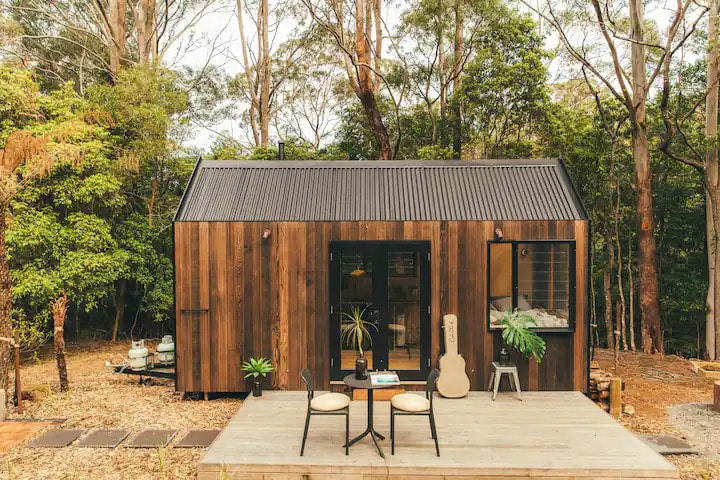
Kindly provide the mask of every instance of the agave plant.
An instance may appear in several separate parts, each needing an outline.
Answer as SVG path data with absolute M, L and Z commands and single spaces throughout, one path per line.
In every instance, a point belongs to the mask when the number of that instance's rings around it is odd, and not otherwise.
M 369 329 L 372 328 L 379 331 L 376 325 L 363 319 L 363 316 L 370 305 L 366 305 L 361 311 L 359 306 L 352 306 L 349 312 L 343 312 L 342 316 L 346 319 L 341 328 L 341 341 L 357 347 L 361 358 L 363 355 L 362 345 L 366 339 L 371 346 L 372 342 L 371 334 Z
M 261 375 L 264 377 L 269 373 L 275 370 L 271 362 L 267 359 L 263 357 L 259 357 L 257 358 L 251 358 L 247 361 L 243 363 L 242 370 L 248 372 L 244 378 L 254 377 L 254 379 Z
M 528 314 L 520 311 L 517 308 L 512 311 L 508 309 L 504 314 L 502 321 L 503 328 L 502 333 L 502 338 L 505 344 L 514 348 L 521 353 L 527 358 L 534 357 L 537 362 L 540 363 L 546 351 L 546 342 L 529 328 L 536 325 L 535 319 Z

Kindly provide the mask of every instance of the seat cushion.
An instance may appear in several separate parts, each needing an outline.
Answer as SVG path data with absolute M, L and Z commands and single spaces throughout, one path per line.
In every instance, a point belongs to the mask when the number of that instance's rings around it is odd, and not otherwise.
M 313 410 L 324 411 L 333 411 L 342 409 L 346 407 L 350 404 L 350 399 L 348 396 L 341 393 L 326 393 L 313 398 L 310 405 Z
M 393 396 L 390 403 L 397 409 L 409 412 L 420 412 L 429 410 L 430 406 L 429 400 L 422 396 L 416 394 L 406 393 Z

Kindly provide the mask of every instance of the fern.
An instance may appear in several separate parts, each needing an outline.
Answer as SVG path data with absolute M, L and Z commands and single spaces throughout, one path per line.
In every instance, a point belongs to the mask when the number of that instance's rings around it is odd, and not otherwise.
M 502 331 L 502 339 L 507 345 L 512 347 L 521 353 L 527 358 L 534 357 L 539 364 L 546 353 L 546 342 L 530 328 L 536 325 L 536 321 L 528 314 L 520 312 L 517 308 L 513 311 L 507 310 L 502 319 L 503 330 Z

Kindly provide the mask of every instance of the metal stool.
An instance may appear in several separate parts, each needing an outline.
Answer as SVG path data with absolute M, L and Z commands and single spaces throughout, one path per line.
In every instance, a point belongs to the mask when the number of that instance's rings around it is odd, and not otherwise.
M 493 390 L 493 401 L 495 401 L 498 392 L 501 379 L 503 374 L 507 374 L 511 386 L 516 392 L 518 399 L 522 401 L 517 368 L 514 364 L 510 363 L 503 365 L 498 362 L 492 362 L 490 377 L 488 384 L 488 391 Z

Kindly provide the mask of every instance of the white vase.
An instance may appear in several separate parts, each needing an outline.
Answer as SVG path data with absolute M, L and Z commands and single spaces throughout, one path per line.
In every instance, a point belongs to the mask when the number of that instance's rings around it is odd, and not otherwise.
M 170 365 L 174 364 L 175 358 L 175 346 L 172 335 L 164 335 L 161 342 L 157 347 L 158 357 L 158 362 L 162 364 Z
M 130 350 L 128 352 L 129 364 L 129 368 L 135 371 L 144 370 L 147 365 L 148 349 L 144 345 L 144 340 L 132 341 Z

